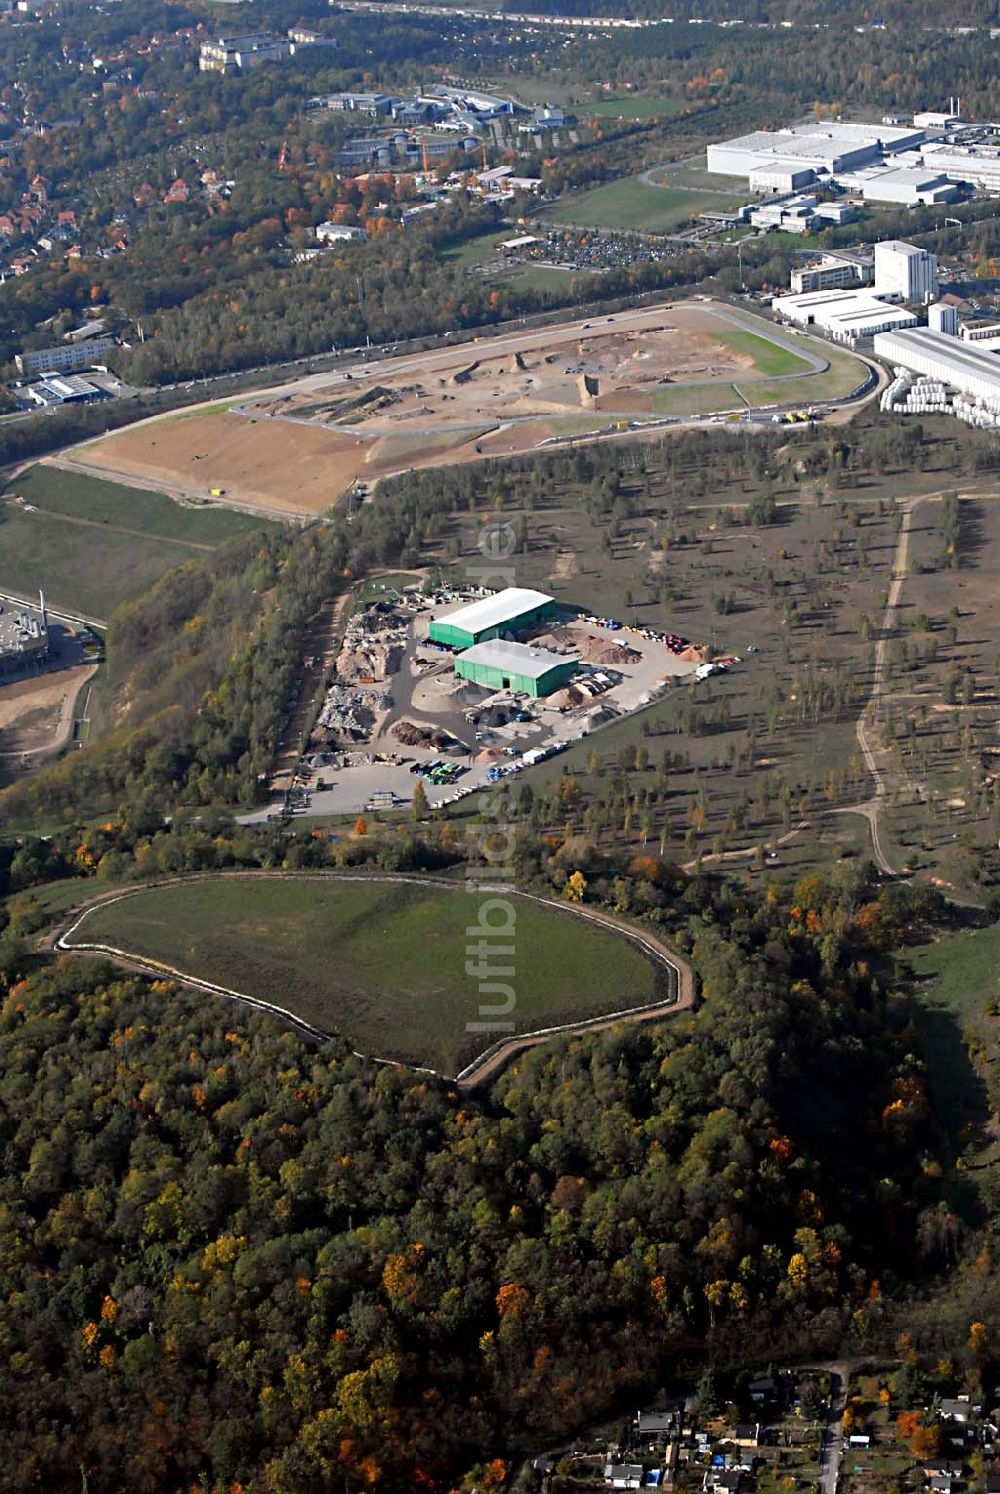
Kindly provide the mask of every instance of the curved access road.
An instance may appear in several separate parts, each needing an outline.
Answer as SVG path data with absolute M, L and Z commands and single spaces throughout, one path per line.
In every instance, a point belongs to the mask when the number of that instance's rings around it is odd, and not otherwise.
M 515 889 L 504 888 L 504 895 L 512 894 L 547 908 L 599 924 L 634 943 L 668 971 L 668 994 L 656 1003 L 613 1011 L 596 1017 L 511 1036 L 489 1047 L 455 1076 L 441 1074 L 434 1070 L 368 1054 L 355 1054 L 363 1059 L 451 1080 L 464 1091 L 472 1091 L 491 1081 L 516 1053 L 560 1035 L 604 1030 L 622 1022 L 644 1022 L 674 1015 L 694 1006 L 696 990 L 693 968 L 656 937 L 609 913 Z M 39 942 L 41 953 L 103 955 L 125 970 L 157 979 L 169 979 L 199 992 L 222 997 L 278 1018 L 312 1041 L 323 1042 L 331 1036 L 281 1006 L 196 976 L 130 950 L 76 936 L 91 910 L 158 887 L 208 879 L 202 872 L 141 883 L 126 890 L 114 889 L 97 894 L 76 905 Z M 215 874 L 248 880 L 351 881 L 399 882 L 422 887 L 431 886 L 454 891 L 463 889 L 462 884 L 442 878 L 385 873 L 308 873 L 247 870 Z

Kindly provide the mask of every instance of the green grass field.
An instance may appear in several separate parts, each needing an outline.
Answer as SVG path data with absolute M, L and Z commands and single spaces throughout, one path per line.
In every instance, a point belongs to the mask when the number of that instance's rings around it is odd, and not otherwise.
M 575 111 L 581 118 L 594 117 L 635 120 L 674 116 L 686 107 L 686 101 L 677 97 L 626 95 L 605 98 L 579 104 Z
M 790 374 L 808 373 L 810 365 L 796 352 L 754 332 L 726 329 L 712 331 L 713 339 L 753 359 L 755 371 L 766 377 L 779 377 Z
M 496 1034 L 467 1031 L 467 1024 L 483 1021 L 479 1003 L 501 999 L 480 994 L 478 977 L 466 974 L 468 926 L 475 921 L 477 905 L 466 890 L 339 878 L 251 880 L 217 878 L 145 890 L 89 912 L 75 939 L 110 944 L 284 1007 L 324 1030 L 340 1031 L 363 1052 L 453 1074 L 494 1041 Z M 655 1001 L 663 994 L 663 972 L 634 945 L 567 912 L 515 899 L 515 1010 L 511 1015 L 519 1032 L 574 1021 Z
M 996 1019 L 986 1016 L 987 1000 L 1000 996 L 1000 924 L 980 929 L 955 932 L 935 943 L 904 951 L 920 983 L 918 990 L 919 1018 L 917 1026 L 931 1078 L 932 1094 L 940 1114 L 954 1135 L 964 1126 L 982 1124 L 990 1112 L 983 1080 L 972 1064 L 966 1044 L 970 1034 L 994 1046 Z
M 646 184 L 637 177 L 625 177 L 590 190 L 567 194 L 544 213 L 553 222 L 656 233 L 676 230 L 701 211 L 732 207 L 734 198 L 720 194 Z
M 957 932 L 935 943 L 906 951 L 906 957 L 920 979 L 927 983 L 924 987 L 927 1000 L 949 1009 L 964 1023 L 975 1023 L 982 1015 L 986 997 L 1000 996 L 1000 925 L 995 924 L 986 928 Z
M 14 479 L 0 500 L 0 586 L 27 593 L 43 586 L 51 604 L 106 619 L 120 601 L 139 595 L 171 567 L 202 554 L 238 534 L 277 527 L 266 520 L 220 508 L 184 507 L 167 496 L 40 464 Z M 9 501 L 17 496 L 24 497 L 25 506 Z
M 195 545 L 215 545 L 235 535 L 262 528 L 261 522 L 250 515 L 222 508 L 183 506 L 166 495 L 48 466 L 38 465 L 25 472 L 12 483 L 9 491 L 24 496 L 27 502 L 47 512 L 81 518 L 103 524 L 142 530 L 144 534 Z M 263 527 L 273 529 L 280 527 L 264 520 Z
M 390 598 L 394 592 L 400 592 L 408 586 L 419 586 L 422 578 L 416 574 L 408 571 L 383 575 L 366 580 L 360 588 L 354 610 L 359 611 L 375 602 Z
M 210 414 L 225 413 L 231 409 L 244 403 L 247 396 L 243 394 L 232 397 L 197 405 L 167 413 L 157 418 L 157 424 L 161 424 L 198 417 Z
M 456 245 L 441 252 L 442 259 L 466 268 L 472 268 L 497 259 L 500 244 L 513 236 L 513 230 L 508 228 L 498 232 L 486 234 L 466 239 Z
M 722 411 L 745 408 L 732 384 L 727 382 L 717 382 L 712 384 L 669 385 L 651 390 L 650 399 L 654 414 L 658 416 L 700 416 Z M 748 389 L 755 387 L 748 381 Z

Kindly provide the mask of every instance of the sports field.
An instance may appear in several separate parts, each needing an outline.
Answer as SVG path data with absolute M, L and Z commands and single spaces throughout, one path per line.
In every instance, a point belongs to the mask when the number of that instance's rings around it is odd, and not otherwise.
M 636 177 L 625 177 L 604 184 L 592 190 L 568 193 L 543 214 L 552 221 L 586 227 L 631 230 L 649 233 L 669 233 L 677 230 L 702 211 L 732 209 L 738 202 L 732 195 L 649 184 Z
M 479 993 L 479 975 L 466 973 L 466 964 L 479 958 L 468 950 L 479 904 L 465 890 L 389 881 L 312 878 L 241 879 L 220 877 L 144 890 L 90 910 L 68 942 L 103 943 L 281 1006 L 324 1030 L 341 1032 L 362 1052 L 455 1074 L 498 1036 L 469 1030 L 467 1026 L 485 1020 L 479 1005 L 502 998 Z M 513 957 L 516 1003 L 511 1016 L 519 1033 L 653 1003 L 666 994 L 664 970 L 634 944 L 571 913 L 517 898 Z
M 211 550 L 229 538 L 267 523 L 255 517 L 223 509 L 186 507 L 165 496 L 42 463 L 15 477 L 0 498 L 0 586 L 28 594 L 43 586 L 50 604 L 107 620 L 117 603 L 142 593 L 169 568 Z

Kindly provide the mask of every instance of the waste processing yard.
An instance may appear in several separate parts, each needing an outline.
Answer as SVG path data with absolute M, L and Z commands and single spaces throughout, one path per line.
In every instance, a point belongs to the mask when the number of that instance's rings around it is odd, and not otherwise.
M 374 602 L 353 616 L 291 791 L 275 789 L 268 807 L 244 818 L 249 822 L 288 812 L 317 816 L 388 810 L 409 805 L 420 780 L 431 807 L 449 803 L 551 756 L 602 726 L 620 720 L 671 691 L 728 668 L 736 660 L 710 660 L 708 649 L 679 635 L 622 624 L 561 605 L 540 593 L 512 588 L 493 594 L 475 588 L 445 589 L 427 598 L 415 587 Z

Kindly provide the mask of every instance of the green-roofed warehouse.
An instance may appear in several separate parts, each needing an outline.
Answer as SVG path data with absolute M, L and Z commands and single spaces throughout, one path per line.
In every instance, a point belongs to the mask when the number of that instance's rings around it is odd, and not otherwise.
M 567 658 L 546 650 L 510 641 L 489 639 L 459 654 L 455 660 L 456 675 L 493 690 L 507 689 L 534 697 L 547 696 L 566 684 L 579 665 L 579 660 L 574 657 Z
M 481 642 L 507 634 L 520 632 L 554 616 L 557 605 L 552 597 L 535 590 L 509 587 L 465 606 L 439 619 L 430 621 L 429 640 L 460 649 L 467 649 Z

